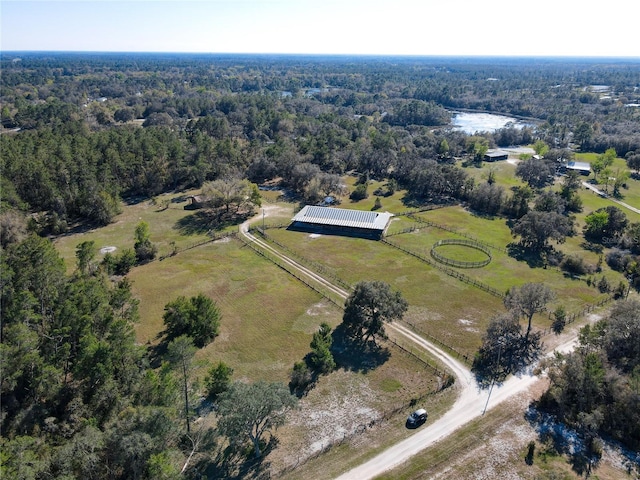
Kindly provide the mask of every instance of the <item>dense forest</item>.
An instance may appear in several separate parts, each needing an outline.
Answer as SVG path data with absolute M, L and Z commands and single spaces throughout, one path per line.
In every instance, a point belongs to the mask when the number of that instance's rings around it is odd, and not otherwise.
M 139 311 L 126 276 L 112 276 L 119 266 L 93 265 L 93 245 L 78 245 L 76 271 L 70 276 L 48 238 L 77 228 L 110 224 L 123 204 L 167 193 L 200 187 L 212 205 L 227 210 L 235 200 L 215 192 L 236 190 L 236 198 L 254 200 L 257 184 L 276 183 L 302 202 L 317 202 L 330 194 L 344 194 L 340 176 L 350 171 L 365 179 L 387 180 L 390 189 L 406 189 L 408 205 L 461 202 L 479 213 L 507 218 L 520 247 L 574 275 L 591 269 L 578 258 L 564 258 L 550 245 L 576 233 L 572 215 L 581 210 L 577 176 L 566 175 L 558 192 L 548 189 L 560 159 L 570 160 L 576 152 L 596 152 L 604 170 L 612 156 L 625 158 L 630 171 L 640 171 L 640 63 L 628 60 L 279 56 L 135 54 L 1 53 L 1 78 L 0 195 L 2 406 L 2 476 L 9 478 L 180 478 L 173 465 L 181 464 L 195 477 L 220 458 L 200 457 L 186 468 L 192 454 L 216 443 L 211 430 L 182 434 L 181 381 L 179 363 L 189 357 L 189 349 L 180 352 L 180 328 L 162 352 L 135 345 L 132 328 Z M 566 421 L 603 432 L 638 448 L 638 303 L 620 304 L 607 320 L 583 332 L 581 349 L 555 370 L 545 405 Z M 583 235 L 592 244 L 618 247 L 606 256 L 607 264 L 627 275 L 632 286 L 640 290 L 640 224 L 628 221 L 620 208 L 610 207 L 589 215 Z M 531 144 L 542 156 L 523 158 L 515 174 L 525 183 L 508 191 L 490 180 L 478 182 L 461 166 L 481 163 L 488 148 Z M 463 110 L 497 113 L 525 119 L 529 125 L 467 135 L 451 126 L 453 112 Z M 625 356 L 611 346 L 617 341 L 611 325 L 626 323 L 633 332 Z M 569 390 L 573 370 L 581 370 L 594 395 L 588 399 Z M 142 234 L 138 244 L 128 267 L 154 255 Z M 202 299 L 183 299 L 168 309 L 195 309 Z M 624 283 L 610 289 L 618 297 L 625 295 Z
M 375 179 L 392 173 L 411 190 L 416 168 L 432 171 L 434 189 L 417 188 L 416 196 L 460 196 L 461 189 L 438 178 L 448 174 L 447 160 L 477 150 L 478 140 L 448 127 L 453 109 L 468 109 L 506 114 L 534 119 L 536 128 L 506 128 L 479 138 L 487 147 L 526 144 L 540 138 L 556 151 L 574 147 L 599 153 L 613 147 L 619 156 L 634 155 L 640 148 L 640 109 L 627 106 L 638 102 L 638 64 L 547 60 L 433 59 L 389 58 L 68 54 L 50 55 L 2 55 L 2 124 L 5 129 L 20 129 L 20 135 L 5 134 L 2 138 L 3 207 L 42 213 L 35 221 L 43 232 L 59 233 L 80 220 L 106 224 L 118 211 L 119 198 L 150 197 L 169 190 L 200 187 L 204 182 L 236 174 L 258 183 L 277 178 L 287 179 L 290 188 L 313 197 L 321 193 L 304 191 L 314 177 L 351 171 L 366 172 Z M 609 85 L 612 93 L 602 98 L 591 85 Z

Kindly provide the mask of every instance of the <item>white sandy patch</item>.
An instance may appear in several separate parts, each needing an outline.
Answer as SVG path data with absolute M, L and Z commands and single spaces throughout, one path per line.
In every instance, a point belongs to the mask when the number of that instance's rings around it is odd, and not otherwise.
M 459 318 L 458 323 L 466 327 L 463 329 L 466 331 L 475 333 L 479 331 L 477 328 L 471 327 L 475 322 L 472 320 L 464 319 L 460 319 Z
M 296 410 L 290 418 L 290 423 L 304 426 L 308 433 L 306 442 L 300 445 L 296 454 L 297 460 L 292 459 L 288 461 L 299 461 L 320 451 L 330 444 L 343 439 L 364 428 L 378 417 L 378 411 L 368 406 L 374 393 L 369 387 L 365 380 L 358 385 L 351 388 L 348 394 L 332 391 L 312 391 L 310 396 L 322 395 L 322 401 L 311 407 L 303 399 L 300 409 Z M 336 372 L 331 375 L 350 375 L 344 372 Z
M 330 305 L 324 302 L 320 302 L 313 305 L 306 310 L 306 314 L 310 316 L 326 315 L 330 310 Z
M 106 246 L 104 247 L 103 247 L 98 251 L 102 254 L 111 253 L 115 251 L 116 251 L 117 247 L 113 246 Z

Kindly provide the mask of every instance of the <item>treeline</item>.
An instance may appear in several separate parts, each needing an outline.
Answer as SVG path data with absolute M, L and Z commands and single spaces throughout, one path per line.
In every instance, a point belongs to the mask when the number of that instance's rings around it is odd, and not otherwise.
M 624 106 L 637 100 L 637 63 L 585 64 L 577 60 L 564 63 L 539 60 L 532 65 L 515 60 L 408 59 L 342 57 L 72 54 L 2 54 L 2 126 L 22 130 L 1 135 L 2 208 L 40 214 L 32 218 L 32 228 L 41 233 L 59 233 L 75 222 L 108 223 L 117 212 L 120 198 L 149 197 L 170 190 L 199 187 L 205 182 L 235 174 L 257 183 L 278 178 L 309 202 L 333 192 L 323 175 L 339 175 L 352 170 L 376 179 L 396 176 L 417 197 L 458 196 L 464 175 L 446 163 L 458 156 L 478 154 L 476 144 L 463 133 L 447 128 L 451 108 L 466 108 L 537 117 L 536 127 L 506 128 L 480 138 L 487 147 L 530 143 L 538 139 L 559 150 L 573 142 L 590 149 L 615 148 L 620 156 L 640 150 L 638 109 Z M 435 161 L 447 176 L 455 175 L 451 186 L 440 180 L 419 184 L 407 173 L 421 164 L 428 171 Z M 588 87 L 593 84 L 611 84 L 617 100 L 600 100 Z
M 220 94 L 263 94 L 309 96 L 340 109 L 345 114 L 396 113 L 384 103 L 389 100 L 421 101 L 449 109 L 465 109 L 496 112 L 540 120 L 539 129 L 545 140 L 554 147 L 563 147 L 574 140 L 584 149 L 602 152 L 613 146 L 621 156 L 640 147 L 639 109 L 626 106 L 638 103 L 638 62 L 620 60 L 548 59 L 337 57 L 211 55 L 141 54 L 4 54 L 0 60 L 3 73 L 0 93 L 4 106 L 2 120 L 4 126 L 27 126 L 26 119 L 17 114 L 28 105 L 55 98 L 80 107 L 92 99 L 105 98 L 112 115 L 117 104 L 120 108 L 120 119 L 132 113 L 145 119 L 159 107 L 174 118 L 186 119 L 203 115 Z M 609 86 L 605 96 L 593 88 L 599 85 Z

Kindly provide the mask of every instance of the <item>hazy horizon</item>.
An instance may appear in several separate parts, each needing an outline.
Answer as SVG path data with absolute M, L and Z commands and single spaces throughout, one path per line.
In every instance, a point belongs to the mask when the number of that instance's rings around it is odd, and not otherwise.
M 305 0 L 129 0 L 64 0 L 2 0 L 0 51 L 41 52 L 237 54 L 384 56 L 632 58 L 640 57 L 640 46 L 633 28 L 612 28 L 612 22 L 599 10 L 586 8 L 575 1 L 540 0 L 535 6 L 515 8 L 512 2 L 505 0 L 460 0 L 454 5 L 425 0 L 328 0 L 324 2 Z M 616 12 L 619 18 L 640 18 L 640 3 L 612 0 L 607 5 L 608 11 Z

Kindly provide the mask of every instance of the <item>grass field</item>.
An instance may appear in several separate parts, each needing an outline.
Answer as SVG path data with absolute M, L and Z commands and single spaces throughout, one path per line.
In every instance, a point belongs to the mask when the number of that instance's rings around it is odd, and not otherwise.
M 179 295 L 192 296 L 202 292 L 216 301 L 222 313 L 220 336 L 197 354 L 200 378 L 212 363 L 222 359 L 234 369 L 234 379 L 287 381 L 291 367 L 308 353 L 312 333 L 324 321 L 335 327 L 340 322 L 343 311 L 232 237 L 191 248 L 219 231 L 197 226 L 198 212 L 184 209 L 189 192 L 162 196 L 126 206 L 113 224 L 100 229 L 66 235 L 54 241 L 70 272 L 74 269 L 76 245 L 92 239 L 98 248 L 115 247 L 115 253 L 133 247 L 135 226 L 142 220 L 150 225 L 151 241 L 158 246 L 159 256 L 167 255 L 176 247 L 180 253 L 133 269 L 129 276 L 140 305 L 141 319 L 135 330 L 139 343 L 152 345 L 158 342 L 163 326 L 162 317 L 165 305 Z M 301 409 L 292 416 L 292 421 L 279 432 L 280 446 L 269 458 L 276 470 L 306 459 L 337 439 L 360 433 L 297 470 L 286 474 L 286 478 L 314 478 L 314 472 L 336 472 L 352 466 L 409 433 L 403 428 L 410 401 L 435 390 L 437 378 L 419 361 L 387 343 L 391 356 L 385 364 L 366 371 L 341 369 L 324 378 L 301 402 Z M 310 235 L 281 228 L 269 228 L 267 235 L 312 265 L 321 265 L 324 271 L 352 285 L 363 280 L 383 280 L 401 292 L 411 306 L 404 319 L 470 358 L 477 349 L 491 317 L 505 310 L 501 299 L 455 278 L 434 267 L 383 242 L 346 237 Z M 441 239 L 470 237 L 491 245 L 492 261 L 485 267 L 460 272 L 501 292 L 525 282 L 544 282 L 558 294 L 553 306 L 561 304 L 570 312 L 601 299 L 602 295 L 583 280 L 572 280 L 554 268 L 534 268 L 505 254 L 504 249 L 514 240 L 504 219 L 480 217 L 461 207 L 453 206 L 422 212 L 416 217 L 444 226 L 447 230 L 418 223 L 404 216 L 394 217 L 388 229 L 389 234 L 416 227 L 413 231 L 392 236 L 393 242 L 408 250 L 428 257 L 432 245 Z M 298 205 L 284 201 L 277 191 L 263 191 L 263 205 L 256 213 L 254 224 L 280 225 L 289 223 Z M 588 263 L 597 264 L 600 255 L 583 249 L 579 235 L 558 246 L 563 252 L 582 255 Z M 584 212 L 577 216 L 578 230 L 589 212 L 613 203 L 583 189 Z M 488 164 L 504 187 L 517 184 L 512 163 Z M 427 396 L 423 404 L 436 415 L 444 411 L 453 399 L 452 392 Z M 404 192 L 382 198 L 382 211 L 401 213 L 410 210 L 403 202 Z M 484 253 L 459 246 L 447 246 L 440 252 L 470 262 Z M 356 202 L 342 198 L 342 208 L 373 210 L 375 196 Z M 640 182 L 631 180 L 625 193 L 628 203 L 640 198 Z M 604 265 L 602 273 L 616 285 L 620 275 Z M 546 316 L 536 316 L 535 327 L 548 328 L 550 321 Z M 368 189 L 370 194 L 385 183 L 373 182 Z M 472 171 L 479 178 L 486 174 L 485 167 Z M 311 415 L 318 426 L 310 432 L 308 424 Z M 640 221 L 640 215 L 628 212 L 629 221 Z M 378 420 L 374 429 L 362 429 L 373 419 Z M 379 421 L 390 410 L 398 411 L 384 421 Z M 346 177 L 347 184 L 352 187 L 356 177 Z M 237 232 L 237 225 L 225 229 Z
M 215 300 L 222 313 L 220 335 L 207 347 L 198 351 L 196 376 L 202 379 L 212 364 L 222 359 L 234 369 L 233 379 L 252 381 L 260 379 L 288 383 L 291 367 L 309 352 L 312 334 L 322 321 L 334 326 L 341 322 L 342 310 L 234 238 L 228 238 L 181 251 L 175 255 L 134 268 L 129 274 L 134 294 L 140 301 L 140 321 L 135 329 L 138 342 L 152 346 L 160 341 L 164 306 L 179 295 L 190 296 L 203 293 Z M 393 415 L 389 412 L 408 405 L 412 401 L 438 389 L 438 378 L 425 364 L 389 343 L 382 342 L 391 355 L 380 367 L 362 369 L 349 366 L 321 378 L 317 386 L 304 398 L 288 426 L 279 432 L 280 447 L 269 457 L 275 468 L 282 468 L 309 455 L 385 415 L 399 433 L 404 431 L 405 410 Z M 104 228 L 65 236 L 56 240 L 56 246 L 71 272 L 74 268 L 76 244 L 93 239 L 98 247 L 113 246 L 118 250 L 132 247 L 134 226 L 142 219 L 150 224 L 151 241 L 158 245 L 160 254 L 170 252 L 172 240 L 181 249 L 208 239 L 206 232 L 186 235 L 177 227 L 195 212 L 182 209 L 184 202 L 178 201 L 165 208 L 146 201 L 126 206 L 114 223 Z M 274 196 L 264 203 L 264 222 L 276 224 L 290 221 L 295 204 L 276 202 L 278 195 L 268 192 Z M 332 419 L 328 429 L 314 429 L 314 435 L 309 435 L 308 422 L 313 415 L 321 425 L 323 417 Z M 426 406 L 443 400 L 425 399 Z M 255 221 L 260 223 L 262 215 L 260 210 Z

